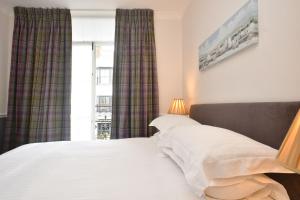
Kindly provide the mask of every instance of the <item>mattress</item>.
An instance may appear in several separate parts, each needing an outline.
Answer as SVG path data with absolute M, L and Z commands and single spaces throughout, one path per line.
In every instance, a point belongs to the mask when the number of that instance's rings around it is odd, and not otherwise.
M 65 142 L 57 142 L 30 144 L 22 146 L 0 156 L 0 200 L 120 200 L 200 200 L 192 193 L 185 180 L 183 174 L 179 168 L 170 158 L 163 156 L 157 148 L 155 136 L 150 138 L 138 138 L 117 140 L 103 141 Z

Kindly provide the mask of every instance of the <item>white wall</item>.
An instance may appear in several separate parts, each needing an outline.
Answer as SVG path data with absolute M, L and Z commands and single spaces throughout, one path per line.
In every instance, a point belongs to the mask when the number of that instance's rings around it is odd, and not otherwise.
M 167 113 L 170 105 L 173 98 L 183 98 L 182 87 L 182 28 L 181 19 L 178 17 L 166 17 L 168 18 L 161 17 L 157 17 L 155 20 L 156 47 L 157 51 L 157 59 L 158 77 L 159 87 L 160 109 L 160 113 Z
M 300 6 L 300 0 L 259 0 L 259 27 L 260 29 L 259 44 L 243 51 L 214 66 L 203 72 L 198 71 L 198 46 L 205 40 L 242 6 L 248 0 L 228 0 L 224 1 L 216 0 L 194 0 L 187 9 L 183 18 L 183 83 L 184 96 L 188 104 L 201 103 L 238 102 L 273 101 L 287 101 L 300 100 L 300 28 L 299 24 L 300 14 L 299 10 Z
M 4 7 L 1 6 L 0 13 L 0 66 L 0 116 L 5 115 L 6 115 L 7 109 L 6 110 L 7 105 L 8 87 L 10 63 L 10 56 L 11 44 L 12 36 L 11 38 L 12 30 L 12 18 L 11 13 L 4 10 Z

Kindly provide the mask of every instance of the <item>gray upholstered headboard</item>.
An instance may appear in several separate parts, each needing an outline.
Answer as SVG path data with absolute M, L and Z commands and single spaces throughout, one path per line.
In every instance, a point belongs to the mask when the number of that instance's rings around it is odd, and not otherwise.
M 280 146 L 300 106 L 300 102 L 274 102 L 268 103 L 239 103 L 217 104 L 204 104 L 192 105 L 190 111 L 190 117 L 203 124 L 208 125 L 216 126 L 232 130 L 247 136 L 255 140 L 278 149 Z M 300 200 L 300 176 L 295 174 L 290 175 L 280 174 L 267 174 L 271 177 L 284 185 L 289 193 L 291 200 Z
M 278 149 L 280 146 L 291 123 L 297 112 L 300 107 L 300 102 L 278 102 L 274 103 L 239 103 L 217 104 L 212 104 L 192 105 L 190 111 L 190 117 L 204 124 L 221 127 L 235 131 L 245 135 L 258 141 Z

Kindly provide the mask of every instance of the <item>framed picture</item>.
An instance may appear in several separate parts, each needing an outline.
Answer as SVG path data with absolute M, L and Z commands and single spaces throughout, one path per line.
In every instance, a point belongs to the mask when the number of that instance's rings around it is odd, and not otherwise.
M 199 46 L 199 69 L 204 70 L 211 66 L 240 51 L 245 48 L 257 43 L 258 43 L 259 30 L 258 29 L 258 0 L 250 0 L 241 8 L 229 19 L 215 32 L 205 41 Z

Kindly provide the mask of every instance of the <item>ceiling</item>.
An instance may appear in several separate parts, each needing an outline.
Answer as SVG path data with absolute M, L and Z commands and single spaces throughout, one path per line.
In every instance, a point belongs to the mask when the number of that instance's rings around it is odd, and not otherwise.
M 98 10 L 96 9 L 105 10 L 112 10 L 118 8 L 148 8 L 152 9 L 156 11 L 163 12 L 177 13 L 178 15 L 182 16 L 186 8 L 192 0 L 0 0 L 0 2 L 6 6 L 11 7 L 17 6 L 32 7 L 54 7 L 67 8 L 75 10 Z

